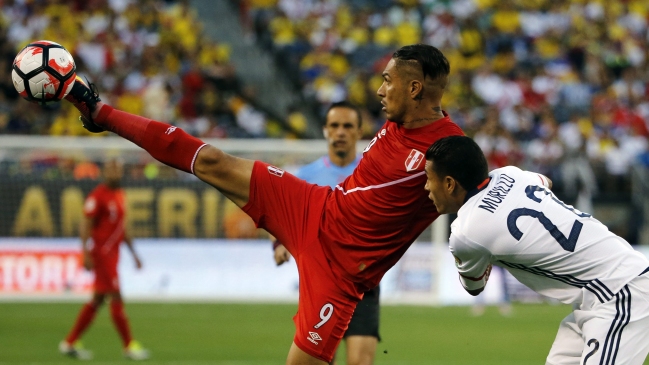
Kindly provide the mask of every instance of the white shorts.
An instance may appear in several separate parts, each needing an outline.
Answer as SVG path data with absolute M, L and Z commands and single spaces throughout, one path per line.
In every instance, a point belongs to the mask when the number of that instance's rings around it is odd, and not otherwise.
M 583 304 L 564 319 L 561 323 L 556 337 L 546 361 L 546 365 L 611 365 L 615 364 L 634 365 L 643 365 L 649 351 L 649 272 L 630 281 L 613 299 L 605 303 L 601 303 L 594 298 L 589 298 L 585 294 Z

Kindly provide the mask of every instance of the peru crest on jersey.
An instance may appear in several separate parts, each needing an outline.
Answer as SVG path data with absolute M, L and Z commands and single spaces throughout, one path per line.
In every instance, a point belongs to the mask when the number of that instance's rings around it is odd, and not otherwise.
M 405 161 L 405 165 L 407 173 L 408 172 L 415 171 L 420 167 L 421 163 L 424 159 L 425 155 L 421 152 L 415 149 L 412 149 L 408 157 Z

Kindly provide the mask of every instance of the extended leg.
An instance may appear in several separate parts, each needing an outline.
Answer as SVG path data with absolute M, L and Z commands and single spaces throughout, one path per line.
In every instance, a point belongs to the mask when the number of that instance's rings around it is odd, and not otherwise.
M 157 160 L 177 169 L 194 174 L 202 180 L 216 188 L 241 208 L 248 202 L 249 197 L 250 181 L 254 161 L 244 159 L 229 155 L 214 147 L 206 144 L 200 140 L 171 125 L 117 110 L 101 102 L 96 92 L 78 78 L 66 99 L 74 104 L 81 113 L 84 126 L 92 131 L 109 130 L 131 141 L 147 151 Z

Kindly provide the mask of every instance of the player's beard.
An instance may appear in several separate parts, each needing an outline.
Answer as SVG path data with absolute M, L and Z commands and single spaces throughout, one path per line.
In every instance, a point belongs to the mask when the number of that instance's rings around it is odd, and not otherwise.
M 348 149 L 349 147 L 347 142 L 338 140 L 340 141 L 334 141 L 330 142 L 330 147 L 334 149 L 335 149 L 334 154 L 340 158 L 344 160 L 349 155 L 349 151 Z
M 392 115 L 394 116 L 391 118 L 388 117 L 386 121 L 394 123 L 400 126 L 403 126 L 404 124 L 403 119 L 401 115 L 397 116 Z M 387 113 L 386 116 L 387 118 Z
M 344 150 L 338 150 L 340 151 L 336 151 L 335 153 L 339 158 L 344 159 L 348 156 L 348 152 Z

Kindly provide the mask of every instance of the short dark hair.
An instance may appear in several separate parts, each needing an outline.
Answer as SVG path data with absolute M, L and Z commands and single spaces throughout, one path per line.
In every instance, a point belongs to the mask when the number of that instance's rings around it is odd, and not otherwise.
M 433 46 L 422 44 L 411 45 L 405 46 L 393 53 L 392 58 L 397 61 L 397 68 L 399 65 L 400 61 L 414 61 L 420 65 L 424 78 L 428 76 L 436 80 L 438 77 L 450 75 L 450 64 L 446 58 L 440 50 Z
M 358 128 L 362 128 L 362 118 L 361 113 L 358 107 L 351 103 L 347 101 L 339 101 L 341 102 L 336 102 L 331 104 L 326 111 L 325 116 L 323 120 L 323 127 L 325 127 L 327 123 L 327 116 L 329 112 L 330 111 L 335 108 L 345 108 L 353 110 L 356 113 L 358 121 Z
M 479 146 L 470 137 L 462 136 L 449 136 L 438 140 L 429 147 L 426 153 L 426 159 L 433 162 L 433 168 L 435 173 L 440 176 L 450 176 L 456 180 L 465 190 L 469 191 L 475 188 L 488 177 L 488 165 L 484 154 Z

